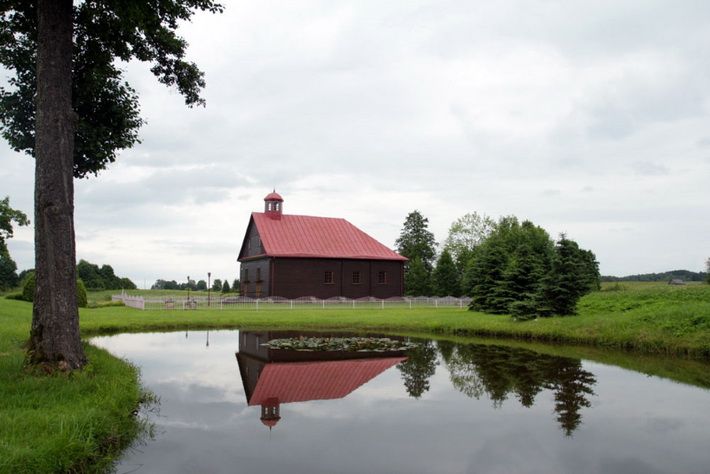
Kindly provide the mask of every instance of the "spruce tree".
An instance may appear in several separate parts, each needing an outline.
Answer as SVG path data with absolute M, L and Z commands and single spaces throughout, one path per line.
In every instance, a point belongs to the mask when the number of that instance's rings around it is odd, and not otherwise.
M 231 289 L 230 290 L 230 286 L 227 280 L 225 279 L 221 289 L 222 293 L 229 293 Z
M 409 296 L 430 296 L 432 288 L 431 287 L 430 275 L 422 261 L 419 257 L 415 257 L 409 261 L 409 266 L 408 270 L 405 274 L 405 293 Z
M 498 289 L 503 279 L 503 273 L 506 263 L 506 258 L 505 254 L 501 248 L 490 243 L 480 247 L 469 273 L 471 281 L 473 282 L 470 295 L 472 300 L 469 306 L 472 310 L 482 311 L 494 313 L 505 313 L 507 308 L 506 300 L 502 299 Z
M 449 251 L 444 249 L 437 262 L 436 267 L 433 272 L 433 277 L 434 293 L 438 296 L 460 296 L 460 276 L 455 264 Z
M 525 320 L 534 318 L 537 313 L 537 296 L 540 291 L 541 280 L 545 273 L 544 255 L 536 254 L 529 245 L 524 244 L 518 247 L 509 261 L 503 276 L 503 282 L 502 287 L 505 301 L 507 301 L 508 312 L 517 320 Z
M 410 259 L 419 258 L 429 274 L 432 270 L 436 254 L 436 242 L 433 234 L 428 229 L 428 219 L 423 216 L 417 209 L 406 216 L 402 230 L 399 237 L 395 243 L 398 253 Z
M 550 270 L 543 282 L 541 294 L 541 305 L 544 313 L 548 312 L 559 315 L 576 315 L 576 305 L 578 301 L 588 290 L 588 283 L 585 278 L 584 263 L 579 259 L 580 251 L 577 243 L 568 239 L 563 233 L 556 245 Z

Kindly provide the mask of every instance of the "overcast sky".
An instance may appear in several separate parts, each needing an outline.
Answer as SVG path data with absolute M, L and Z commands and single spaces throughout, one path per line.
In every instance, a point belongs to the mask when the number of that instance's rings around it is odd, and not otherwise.
M 206 108 L 188 109 L 178 93 L 157 83 L 145 64 L 125 64 L 126 76 L 141 96 L 142 115 L 148 122 L 141 131 L 142 144 L 121 153 L 118 161 L 96 178 L 76 180 L 77 258 L 111 264 L 119 275 L 149 286 L 157 279 L 220 278 L 237 277 L 237 255 L 251 211 L 263 211 L 263 197 L 274 188 L 285 198 L 285 213 L 342 217 L 392 247 L 408 212 L 418 208 L 428 219 L 437 240 L 442 243 L 453 220 L 471 210 L 495 217 L 511 214 L 534 221 L 554 236 L 562 232 L 597 254 L 603 274 L 625 275 L 682 268 L 700 271 L 710 253 L 710 2 L 696 0 L 524 1 L 308 1 L 229 2 L 223 15 L 200 14 L 180 30 L 190 44 L 189 55 L 206 73 Z M 1 143 L 0 196 L 9 195 L 13 206 L 32 215 L 33 161 Z M 8 246 L 20 269 L 33 267 L 33 229 L 19 229 Z

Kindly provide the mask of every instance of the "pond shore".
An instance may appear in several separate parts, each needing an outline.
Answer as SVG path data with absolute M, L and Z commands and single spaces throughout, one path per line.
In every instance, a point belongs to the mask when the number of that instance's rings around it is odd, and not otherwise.
M 141 311 L 123 307 L 81 309 L 81 328 L 84 336 L 114 333 L 227 328 L 379 331 L 413 334 L 435 334 L 441 337 L 483 336 L 517 340 L 573 344 L 599 351 L 608 348 L 628 350 L 630 359 L 633 353 L 675 355 L 705 364 L 710 359 L 710 285 L 675 287 L 658 284 L 639 285 L 622 283 L 584 297 L 579 305 L 579 316 L 548 318 L 526 322 L 515 322 L 508 316 L 482 314 L 454 308 L 380 309 L 307 309 L 256 311 L 251 310 Z M 137 370 L 126 362 L 88 344 L 86 348 L 90 363 L 80 374 L 46 376 L 30 373 L 23 368 L 24 351 L 22 345 L 30 332 L 31 304 L 0 298 L 0 394 L 4 407 L 0 415 L 0 472 L 61 472 L 73 469 L 78 472 L 94 472 L 106 467 L 137 434 L 139 429 L 132 416 L 143 396 Z M 580 350 L 581 357 L 592 352 Z M 634 368 L 634 363 L 621 364 Z

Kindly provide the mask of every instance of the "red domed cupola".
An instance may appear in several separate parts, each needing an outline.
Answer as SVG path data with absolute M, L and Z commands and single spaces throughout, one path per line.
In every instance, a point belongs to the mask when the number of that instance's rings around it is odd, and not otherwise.
M 270 429 L 275 426 L 281 418 L 280 415 L 280 404 L 278 398 L 271 397 L 267 399 L 262 403 L 261 408 L 261 415 L 260 419 L 262 423 Z
M 275 190 L 270 193 L 264 198 L 265 204 L 265 214 L 273 219 L 280 220 L 282 213 L 283 199 Z

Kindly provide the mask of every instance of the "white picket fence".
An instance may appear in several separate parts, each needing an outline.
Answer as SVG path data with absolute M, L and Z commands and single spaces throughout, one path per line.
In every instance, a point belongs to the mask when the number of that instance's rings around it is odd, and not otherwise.
M 195 310 L 199 309 L 220 310 L 240 309 L 249 310 L 311 308 L 369 308 L 374 309 L 397 308 L 412 308 L 427 307 L 432 308 L 449 307 L 467 308 L 472 298 L 440 297 L 396 297 L 385 299 L 379 299 L 372 297 L 353 299 L 341 297 L 335 297 L 327 299 L 320 299 L 313 297 L 303 297 L 295 299 L 289 299 L 278 297 L 259 298 L 239 297 L 209 297 L 202 296 L 185 298 L 172 296 L 156 297 L 145 297 L 136 295 L 123 294 L 112 296 L 112 301 L 121 301 L 127 306 L 143 310 Z

